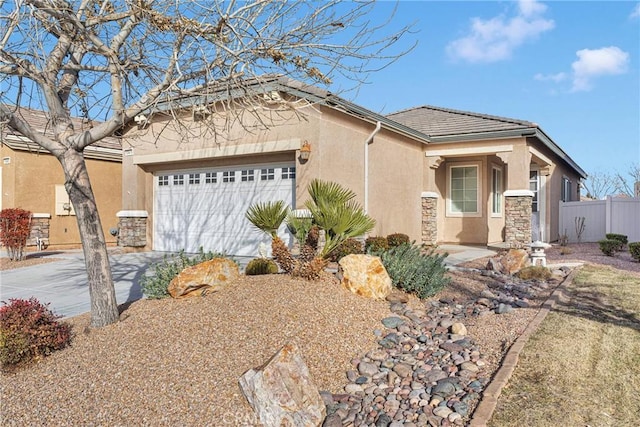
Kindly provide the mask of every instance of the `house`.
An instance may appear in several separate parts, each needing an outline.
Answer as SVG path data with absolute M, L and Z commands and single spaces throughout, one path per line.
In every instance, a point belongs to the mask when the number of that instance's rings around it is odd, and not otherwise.
M 456 243 L 484 245 L 503 242 L 511 246 L 525 245 L 533 238 L 551 241 L 558 238 L 557 212 L 560 199 L 577 200 L 579 182 L 586 174 L 536 123 L 426 106 L 382 116 L 324 90 L 280 76 L 267 76 L 248 89 L 261 93 L 263 102 L 243 105 L 246 115 L 226 114 L 233 102 L 221 103 L 226 95 L 192 97 L 173 101 L 183 114 L 181 125 L 160 106 L 142 116 L 123 133 L 123 211 L 119 213 L 121 245 L 140 246 L 162 251 L 215 250 L 237 255 L 256 255 L 259 242 L 269 242 L 245 220 L 244 213 L 253 202 L 283 199 L 293 208 L 302 208 L 307 197 L 306 187 L 315 178 L 337 182 L 357 193 L 357 200 L 377 222 L 372 235 L 385 235 L 397 232 L 407 233 L 413 240 L 427 244 Z
M 61 166 L 55 157 L 32 141 L 6 126 L 0 125 L 0 152 L 2 159 L 0 166 L 0 208 L 21 208 L 32 212 L 32 233 L 27 246 L 33 246 L 40 242 L 52 249 L 74 248 L 79 247 L 81 243 L 75 214 L 64 186 L 65 177 Z M 115 228 L 117 224 L 116 214 L 122 203 L 122 193 L 121 146 L 118 138 L 108 138 L 84 149 L 87 167 L 98 206 L 107 243 L 115 245 L 117 241 L 109 232 L 110 228 Z M 49 116 L 43 111 L 21 108 L 18 114 L 39 132 L 52 136 Z M 79 118 L 73 118 L 76 129 L 84 129 L 92 124 Z

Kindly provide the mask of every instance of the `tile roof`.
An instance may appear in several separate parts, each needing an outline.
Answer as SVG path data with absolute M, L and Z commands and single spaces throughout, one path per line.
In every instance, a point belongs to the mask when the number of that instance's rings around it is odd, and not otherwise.
M 387 115 L 387 117 L 404 125 L 415 129 L 431 137 L 470 134 L 489 132 L 519 130 L 537 128 L 538 124 L 522 120 L 464 111 L 425 105 L 395 112 Z

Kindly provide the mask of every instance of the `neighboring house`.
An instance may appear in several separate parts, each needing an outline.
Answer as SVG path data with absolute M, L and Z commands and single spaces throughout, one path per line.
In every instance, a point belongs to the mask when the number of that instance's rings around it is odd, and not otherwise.
M 237 255 L 256 255 L 259 243 L 270 241 L 247 222 L 243 215 L 253 202 L 283 199 L 294 208 L 303 208 L 309 182 L 315 178 L 337 182 L 357 193 L 357 200 L 377 222 L 372 236 L 403 232 L 412 239 L 427 244 L 449 243 L 488 244 L 504 242 L 512 246 L 527 244 L 533 236 L 548 241 L 558 239 L 557 211 L 560 198 L 577 201 L 579 180 L 586 175 L 537 125 L 529 122 L 423 106 L 384 117 L 318 88 L 275 75 L 259 82 L 254 89 L 264 94 L 264 103 L 238 120 L 226 120 L 219 105 L 209 104 L 205 96 L 179 100 L 184 115 L 182 128 L 160 107 L 137 119 L 138 124 L 123 131 L 123 209 L 120 213 L 120 245 L 143 246 L 160 251 L 197 250 L 200 246 Z M 211 133 L 209 123 L 218 121 L 225 126 L 225 133 Z M 287 106 L 268 102 L 276 98 L 290 101 Z M 309 149 L 308 160 L 300 155 Z M 271 124 L 267 130 L 260 123 Z M 143 239 L 123 236 L 146 236 Z
M 1 193 L 0 208 L 21 208 L 32 212 L 32 233 L 27 245 L 36 245 L 38 238 L 49 248 L 72 248 L 79 247 L 81 243 L 75 214 L 64 185 L 65 179 L 61 165 L 51 154 L 30 140 L 6 126 L 0 125 L 0 136 L 2 164 L 0 164 L 0 189 Z M 84 149 L 87 167 L 96 199 L 107 243 L 116 244 L 116 237 L 109 234 L 109 229 L 117 226 L 116 212 L 122 207 L 122 193 L 121 146 L 118 138 L 108 138 Z M 52 136 L 50 120 L 46 112 L 21 108 L 18 114 L 39 132 Z M 89 128 L 92 124 L 77 118 L 73 118 L 76 129 Z

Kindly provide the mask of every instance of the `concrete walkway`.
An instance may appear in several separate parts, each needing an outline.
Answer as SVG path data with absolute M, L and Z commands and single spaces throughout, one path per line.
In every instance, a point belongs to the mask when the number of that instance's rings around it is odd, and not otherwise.
M 53 262 L 10 270 L 0 272 L 0 301 L 7 301 L 12 298 L 27 299 L 35 296 L 41 303 L 50 303 L 49 307 L 55 313 L 64 317 L 70 317 L 90 311 L 89 292 L 83 254 L 81 250 L 53 252 L 43 252 L 38 255 L 59 259 Z M 121 304 L 143 298 L 139 282 L 151 264 L 162 260 L 166 253 L 157 252 L 121 253 L 110 251 L 110 258 L 117 302 Z M 443 245 L 438 248 L 450 252 L 444 263 L 451 266 L 475 259 L 493 255 L 497 252 L 485 248 L 454 245 Z M 248 259 L 240 259 L 240 263 L 242 270 Z M 4 252 L 0 256 L 7 256 Z

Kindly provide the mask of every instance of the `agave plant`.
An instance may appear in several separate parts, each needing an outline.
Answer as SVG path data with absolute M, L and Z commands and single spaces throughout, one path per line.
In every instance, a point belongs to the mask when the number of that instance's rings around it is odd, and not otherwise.
M 356 196 L 354 192 L 341 186 L 334 182 L 321 181 L 316 179 L 311 182 L 308 190 L 311 198 L 305 205 L 312 214 L 314 223 L 325 231 L 325 244 L 320 254 L 321 257 L 325 258 L 348 238 L 360 236 L 372 230 L 375 225 L 375 221 L 365 213 L 362 207 L 353 200 Z

